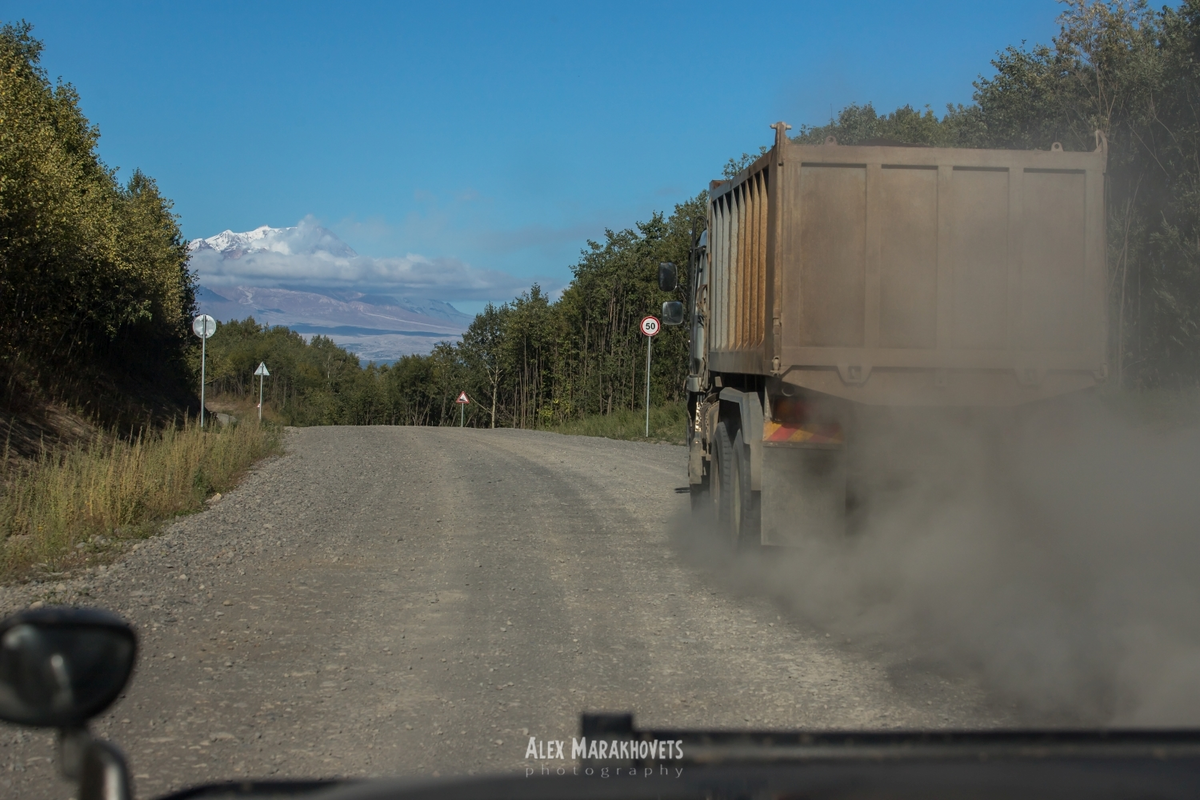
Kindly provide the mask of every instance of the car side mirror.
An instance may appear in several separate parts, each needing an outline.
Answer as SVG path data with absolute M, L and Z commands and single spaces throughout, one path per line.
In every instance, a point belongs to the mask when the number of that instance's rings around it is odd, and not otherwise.
M 0 719 L 17 725 L 63 728 L 77 727 L 104 711 L 120 694 L 132 673 L 136 655 L 136 635 L 126 623 L 114 615 L 97 609 L 44 608 L 22 612 L 0 622 Z
M 664 262 L 659 265 L 658 281 L 660 290 L 666 292 L 673 292 L 677 287 L 677 276 L 675 264 L 668 262 Z
M 132 627 L 115 615 L 99 609 L 54 607 L 23 611 L 0 622 L 0 720 L 18 725 L 59 728 L 60 770 L 65 777 L 77 781 L 76 797 L 80 800 L 131 800 L 128 768 L 120 750 L 112 744 L 91 737 L 86 723 L 109 707 L 125 687 L 134 669 L 138 640 Z
M 685 310 L 682 302 L 678 301 L 668 301 L 663 303 L 662 308 L 662 317 L 663 324 L 670 326 L 677 326 L 683 323 L 685 314 Z

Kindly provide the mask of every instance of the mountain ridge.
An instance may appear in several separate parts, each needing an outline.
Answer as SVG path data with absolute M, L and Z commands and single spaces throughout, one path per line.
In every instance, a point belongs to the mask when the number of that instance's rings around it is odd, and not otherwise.
M 439 341 L 457 341 L 474 318 L 457 310 L 448 302 L 432 299 L 400 297 L 366 287 L 367 291 L 291 282 L 286 279 L 271 287 L 247 284 L 225 285 L 200 276 L 196 297 L 199 310 L 225 322 L 253 317 L 259 324 L 288 326 L 307 338 L 322 334 L 363 358 L 387 363 L 407 354 L 427 354 Z M 360 257 L 352 248 L 327 229 L 304 220 L 300 225 L 284 228 L 262 226 L 240 234 L 228 229 L 214 236 L 190 240 L 188 252 L 228 262 L 264 253 L 281 260 L 318 258 L 336 264 Z

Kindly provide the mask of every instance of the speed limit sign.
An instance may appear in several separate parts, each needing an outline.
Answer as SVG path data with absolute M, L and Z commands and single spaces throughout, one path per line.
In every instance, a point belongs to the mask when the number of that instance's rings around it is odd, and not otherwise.
M 643 334 L 648 337 L 653 337 L 660 331 L 661 327 L 660 321 L 655 316 L 646 316 L 641 320 L 640 329 Z

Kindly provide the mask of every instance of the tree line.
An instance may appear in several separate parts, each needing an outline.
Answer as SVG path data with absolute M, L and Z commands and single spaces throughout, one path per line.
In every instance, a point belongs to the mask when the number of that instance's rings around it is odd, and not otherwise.
M 464 390 L 472 401 L 463 416 L 466 425 L 485 427 L 545 427 L 587 415 L 641 408 L 645 401 L 645 339 L 637 327 L 643 315 L 660 313 L 663 301 L 687 297 L 686 263 L 693 245 L 705 225 L 706 195 L 701 195 L 630 229 L 606 232 L 603 242 L 591 241 L 573 269 L 573 280 L 555 301 L 537 285 L 508 303 L 490 304 L 476 316 L 459 342 L 441 342 L 427 355 L 408 355 L 389 365 L 366 364 L 325 337 L 316 336 L 309 342 L 283 327 L 269 328 L 250 319 L 220 326 L 208 345 L 213 391 L 244 397 L 258 391 L 250 376 L 260 362 L 267 363 L 272 375 L 264 389 L 273 407 L 290 424 L 459 424 L 461 414 L 454 400 Z M 654 338 L 650 391 L 652 405 L 681 401 L 686 370 L 687 331 L 682 328 L 665 328 Z M 659 263 L 677 263 L 683 280 L 675 293 L 663 293 L 657 286 Z
M 56 397 L 73 387 L 81 398 L 100 394 L 113 401 L 131 383 L 153 383 L 156 394 L 186 404 L 193 385 L 188 367 L 189 323 L 195 309 L 195 280 L 187 267 L 187 251 L 170 201 L 161 195 L 154 180 L 137 170 L 122 184 L 95 152 L 100 133 L 81 112 L 77 91 L 68 83 L 51 83 L 39 62 L 43 44 L 31 36 L 31 26 L 25 22 L 0 26 L 0 406 L 8 410 L 30 399 Z

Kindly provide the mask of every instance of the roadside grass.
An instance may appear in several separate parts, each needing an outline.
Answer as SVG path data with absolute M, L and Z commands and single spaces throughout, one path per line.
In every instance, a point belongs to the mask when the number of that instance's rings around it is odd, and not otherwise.
M 549 427 L 550 431 L 566 435 L 581 435 L 623 440 L 686 444 L 687 420 L 686 406 L 682 404 L 651 407 L 649 434 L 647 438 L 645 410 L 622 410 L 606 415 L 593 415 Z
M 122 540 L 147 538 L 167 519 L 200 510 L 209 495 L 230 490 L 254 462 L 281 451 L 282 429 L 272 425 L 242 424 L 201 429 L 194 419 L 179 427 L 172 427 L 127 441 L 110 433 L 64 451 L 43 453 L 40 459 L 13 464 L 5 458 L 0 489 L 0 583 L 44 576 L 106 560 L 106 554 L 119 548 Z
M 228 414 L 241 421 L 255 423 L 258 419 L 257 396 L 257 386 L 254 394 L 241 397 L 231 394 L 220 394 L 206 398 L 206 407 L 210 413 L 217 412 Z M 263 422 L 281 425 L 285 425 L 289 422 L 270 400 L 265 400 L 263 411 Z

